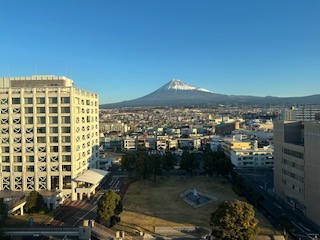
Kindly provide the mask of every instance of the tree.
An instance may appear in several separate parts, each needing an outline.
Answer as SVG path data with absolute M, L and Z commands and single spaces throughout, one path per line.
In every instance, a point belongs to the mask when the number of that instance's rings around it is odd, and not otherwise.
M 44 202 L 43 196 L 39 193 L 36 191 L 32 191 L 29 195 L 26 200 L 26 203 L 24 207 L 26 212 L 31 213 L 37 213 L 41 211 L 43 211 L 47 212 L 48 210 Z
M 0 226 L 5 226 L 5 224 L 7 217 L 8 210 L 7 206 L 4 202 L 3 198 L 0 198 Z
M 186 151 L 184 151 L 182 155 L 182 157 L 180 165 L 181 169 L 185 170 L 186 172 L 190 174 L 191 178 L 192 177 L 195 170 L 198 169 L 200 164 L 198 159 L 196 159 L 194 154 L 190 153 L 189 153 Z
M 147 179 L 149 175 L 150 175 L 152 170 L 151 169 L 151 164 L 150 160 L 146 154 L 139 154 L 135 162 L 135 168 L 138 176 L 140 176 L 143 180 Z
M 131 174 L 133 170 L 135 165 L 136 157 L 134 153 L 130 153 L 128 152 L 122 157 L 121 164 L 122 166 L 121 167 L 123 171 L 124 169 L 128 171 L 129 175 L 130 178 L 131 176 Z
M 123 208 L 123 207 L 120 196 L 113 191 L 111 190 L 107 190 L 98 201 L 97 212 L 98 215 L 102 224 L 104 224 L 110 227 L 113 223 L 114 225 L 114 220 L 120 221 L 118 215 L 122 212 Z
M 176 155 L 174 155 L 169 152 L 163 157 L 165 158 L 162 158 L 162 169 L 163 169 L 168 172 L 172 169 L 173 169 L 176 162 Z
M 163 157 L 160 155 L 154 155 L 149 157 L 150 165 L 150 169 L 154 178 L 154 181 L 156 181 L 156 176 L 161 174 L 162 172 L 162 168 L 161 164 L 163 161 Z
M 216 162 L 216 170 L 217 174 L 219 174 L 223 176 L 225 176 L 229 174 L 230 172 L 231 174 L 232 168 L 232 164 L 230 159 L 226 157 L 222 158 L 219 158 Z
M 205 157 L 205 161 L 204 168 L 206 173 L 210 175 L 208 176 L 212 176 L 214 172 L 221 175 L 225 176 L 229 174 L 232 170 L 232 164 L 229 158 L 226 157 L 224 152 L 222 151 L 217 151 L 219 152 L 214 152 L 206 153 Z
M 211 214 L 210 221 L 210 225 L 213 226 L 212 234 L 216 237 L 220 238 L 224 240 L 252 240 L 257 235 L 259 230 L 257 224 L 258 226 L 258 221 L 255 217 L 255 212 L 253 207 L 251 204 L 238 200 L 234 200 L 236 201 L 230 202 L 226 201 L 220 205 L 216 211 Z

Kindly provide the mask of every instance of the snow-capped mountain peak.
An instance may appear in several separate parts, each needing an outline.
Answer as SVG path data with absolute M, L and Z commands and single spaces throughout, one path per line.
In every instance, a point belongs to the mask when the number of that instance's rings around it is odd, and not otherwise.
M 193 90 L 197 88 L 194 87 L 189 85 L 182 82 L 181 80 L 177 79 L 173 79 L 168 85 L 167 89 L 170 90 L 170 89 L 175 90 Z
M 178 79 L 173 79 L 166 85 L 165 86 L 167 90 L 196 90 L 206 92 L 212 92 L 208 90 L 203 88 L 197 88 L 190 85 L 186 84 L 180 80 Z

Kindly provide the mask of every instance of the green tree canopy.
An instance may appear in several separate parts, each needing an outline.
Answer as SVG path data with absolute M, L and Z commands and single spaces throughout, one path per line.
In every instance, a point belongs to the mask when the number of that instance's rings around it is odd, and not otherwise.
M 101 223 L 105 224 L 108 226 L 112 225 L 111 224 L 111 219 L 116 217 L 122 212 L 123 208 L 123 207 L 120 196 L 113 191 L 111 190 L 107 190 L 98 201 L 97 212 L 98 215 L 100 219 Z
M 26 212 L 31 213 L 36 213 L 41 211 L 42 210 L 48 211 L 45 205 L 43 197 L 40 193 L 36 191 L 32 191 L 29 195 L 26 200 L 26 203 L 24 207 Z
M 258 226 L 258 221 L 255 217 L 255 212 L 253 206 L 248 203 L 238 200 L 234 200 L 236 201 L 230 202 L 226 201 L 220 205 L 216 211 L 211 214 L 210 225 L 213 227 L 212 234 L 216 237 L 220 238 L 224 240 L 252 240 L 257 235 L 259 230 L 257 224 Z
M 225 176 L 231 172 L 232 170 L 232 164 L 230 160 L 225 154 L 223 151 L 220 151 L 216 152 L 210 152 L 205 154 L 205 161 L 204 168 L 206 173 L 210 175 L 209 176 L 213 175 L 214 172 L 221 175 Z
M 185 150 L 182 154 L 182 156 L 180 164 L 180 168 L 184 170 L 192 176 L 193 176 L 194 173 L 196 169 L 199 169 L 199 165 L 200 165 L 199 161 L 195 156 L 193 153 L 190 153 L 186 151 Z

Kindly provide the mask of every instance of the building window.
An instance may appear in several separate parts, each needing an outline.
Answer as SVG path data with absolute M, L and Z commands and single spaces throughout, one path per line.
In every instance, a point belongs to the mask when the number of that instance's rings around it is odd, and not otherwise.
M 57 102 L 57 97 L 49 97 L 49 103 L 52 104 L 57 104 L 58 100 Z
M 71 152 L 71 147 L 69 146 L 63 146 L 62 148 L 62 152 Z
M 8 156 L 2 156 L 2 163 L 6 163 L 10 162 L 10 157 Z
M 61 113 L 70 113 L 70 107 L 61 107 Z
M 37 100 L 36 98 L 37 104 L 45 104 L 45 98 L 41 97 L 38 97 Z
M 12 104 L 20 104 L 20 98 L 12 98 Z
M 22 172 L 22 166 L 14 166 L 14 171 L 17 172 Z
M 26 104 L 33 104 L 33 98 L 26 98 L 24 99 L 25 103 Z
M 62 165 L 62 170 L 65 171 L 71 171 L 71 166 L 69 165 Z
M 70 103 L 70 98 L 68 97 L 61 97 L 61 104 L 65 104 Z
M 2 147 L 1 150 L 2 153 L 9 153 L 9 147 Z
M 56 107 L 49 107 L 49 113 L 58 113 L 58 108 Z
M 50 117 L 50 124 L 57 124 L 58 122 L 58 117 Z
M 38 117 L 37 119 L 37 123 L 40 124 L 45 124 L 46 123 L 45 119 L 46 121 L 45 117 Z
M 33 117 L 25 117 L 25 124 L 33 124 Z
M 14 162 L 17 163 L 21 163 L 22 161 L 22 156 L 14 156 L 13 159 Z
M 34 156 L 26 156 L 26 162 L 34 162 Z
M 25 107 L 25 112 L 26 114 L 30 114 L 33 113 L 33 107 Z
M 40 113 L 45 113 L 45 107 L 37 107 L 37 111 L 38 115 Z
M 58 146 L 50 146 L 50 152 L 58 152 L 59 150 Z
M 62 155 L 62 161 L 65 162 L 71 162 L 71 156 L 69 155 Z
M 69 124 L 70 122 L 70 117 L 68 116 L 63 116 L 62 118 L 61 116 L 62 123 L 65 124 Z
M 50 127 L 50 133 L 58 133 L 58 127 Z
M 46 143 L 46 137 L 37 137 L 37 142 L 40 143 Z
M 26 166 L 26 171 L 29 172 L 34 172 L 34 166 Z
M 62 138 L 62 142 L 65 143 L 70 142 L 71 138 L 70 140 L 70 136 L 63 136 Z
M 53 143 L 58 143 L 58 137 L 50 137 L 50 142 Z
M 2 166 L 2 172 L 10 172 L 10 166 Z
M 37 129 L 37 133 L 46 133 L 46 128 L 44 127 L 38 127 Z
M 61 127 L 61 132 L 64 133 L 70 133 L 70 127 Z

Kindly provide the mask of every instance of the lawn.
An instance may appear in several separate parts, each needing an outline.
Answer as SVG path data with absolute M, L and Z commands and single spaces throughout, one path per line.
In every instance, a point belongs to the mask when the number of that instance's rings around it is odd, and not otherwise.
M 133 183 L 129 188 L 123 200 L 124 210 L 121 214 L 121 223 L 114 228 L 132 232 L 139 231 L 153 232 L 155 226 L 160 227 L 191 226 L 196 226 L 205 229 L 210 229 L 209 221 L 211 213 L 215 211 L 220 203 L 227 200 L 231 201 L 235 199 L 244 200 L 234 193 L 229 182 L 225 178 L 219 177 L 208 177 L 204 176 L 186 177 L 181 177 L 171 176 L 158 178 L 157 181 L 138 181 Z M 185 202 L 180 198 L 180 194 L 189 189 L 195 189 L 200 192 L 218 197 L 217 201 L 198 208 L 194 208 Z M 259 225 L 263 234 L 272 234 L 276 232 L 260 212 L 255 214 L 259 221 Z

